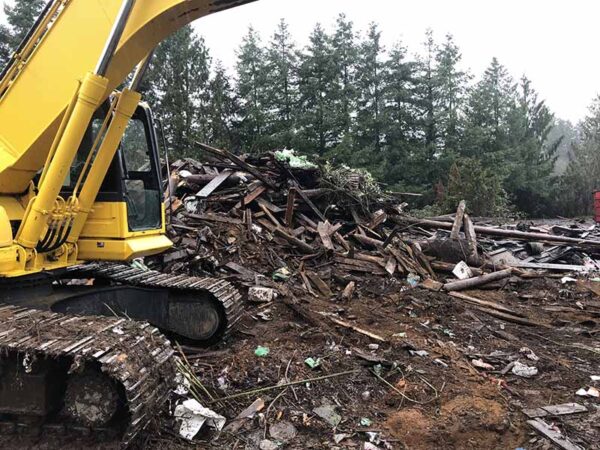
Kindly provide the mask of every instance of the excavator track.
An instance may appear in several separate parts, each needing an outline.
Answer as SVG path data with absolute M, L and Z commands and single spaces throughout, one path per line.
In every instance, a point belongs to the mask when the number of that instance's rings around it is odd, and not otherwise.
M 192 294 L 206 294 L 222 308 L 223 320 L 211 341 L 212 342 L 228 337 L 234 330 L 243 313 L 242 295 L 233 284 L 225 280 L 220 279 L 182 275 L 168 274 L 157 271 L 121 264 L 100 262 L 98 263 L 87 263 L 69 268 L 64 277 L 101 279 L 120 284 L 146 288 L 165 289 Z
M 6 445 L 6 439 L 20 439 L 24 435 L 63 436 L 102 435 L 104 440 L 111 435 L 125 448 L 157 413 L 173 387 L 176 372 L 173 348 L 159 330 L 148 324 L 115 317 L 66 316 L 62 314 L 9 305 L 0 305 L 0 426 L 1 446 Z

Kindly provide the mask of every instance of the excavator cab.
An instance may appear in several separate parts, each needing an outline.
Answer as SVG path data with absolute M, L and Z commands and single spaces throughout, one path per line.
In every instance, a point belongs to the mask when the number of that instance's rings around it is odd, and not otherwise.
M 164 209 L 162 200 L 159 150 L 156 129 L 152 111 L 148 105 L 142 102 L 137 108 L 127 126 L 115 156 L 105 177 L 79 241 L 79 258 L 83 260 L 103 259 L 124 260 L 159 252 L 170 247 L 171 243 L 164 235 Z M 87 130 L 74 162 L 61 192 L 61 196 L 68 198 L 75 190 L 79 177 L 111 105 L 107 101 L 95 114 Z M 159 250 L 155 249 L 158 242 Z

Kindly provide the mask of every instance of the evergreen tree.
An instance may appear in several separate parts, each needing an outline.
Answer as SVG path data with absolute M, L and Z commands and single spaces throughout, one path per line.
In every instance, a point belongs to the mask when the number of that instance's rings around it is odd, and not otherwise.
M 177 156 L 194 156 L 196 152 L 194 142 L 198 140 L 203 141 L 209 139 L 207 118 L 209 100 L 210 58 L 203 39 L 196 36 L 190 26 L 186 26 L 162 43 L 155 52 L 146 82 L 151 88 L 147 95 L 157 114 L 163 121 L 169 146 Z
M 444 157 L 458 150 L 462 136 L 462 114 L 469 78 L 468 74 L 459 68 L 462 56 L 451 35 L 447 35 L 444 43 L 438 50 L 436 56 L 436 66 L 435 70 L 437 106 L 437 119 Z
M 427 164 L 434 162 L 438 149 L 438 130 L 436 104 L 438 87 L 436 73 L 436 61 L 437 47 L 435 43 L 432 30 L 426 31 L 426 40 L 424 44 L 425 55 L 417 58 L 419 72 L 417 79 L 417 88 L 415 91 L 415 104 L 419 111 L 419 120 L 423 142 L 424 160 Z
M 505 172 L 503 176 L 507 176 L 507 171 L 502 168 L 502 162 L 507 160 L 508 154 L 509 117 L 515 106 L 515 84 L 505 68 L 494 57 L 491 64 L 485 71 L 482 78 L 469 95 L 466 111 L 466 121 L 465 138 L 461 147 L 461 151 L 464 155 L 481 159 L 486 167 L 494 167 Z
M 299 86 L 298 149 L 305 153 L 317 153 L 322 156 L 336 144 L 335 128 L 335 91 L 337 86 L 336 77 L 336 67 L 333 57 L 331 39 L 325 32 L 321 25 L 317 23 L 310 36 L 310 43 L 301 57 L 301 62 L 299 70 Z
M 417 63 L 407 59 L 407 50 L 401 43 L 397 43 L 392 47 L 387 60 L 385 73 L 384 116 L 386 147 L 382 169 L 382 179 L 388 184 L 402 188 L 412 189 L 416 188 L 414 181 L 417 177 L 417 173 L 421 168 L 413 160 L 420 142 L 417 136 L 417 119 L 414 101 Z
M 266 131 L 267 121 L 267 107 L 268 103 L 267 96 L 268 87 L 267 76 L 267 68 L 265 62 L 265 52 L 261 45 L 260 35 L 250 26 L 237 53 L 237 94 L 240 104 L 240 117 L 239 130 L 241 138 L 242 152 L 258 152 L 268 147 Z
M 332 48 L 333 56 L 336 67 L 337 77 L 339 86 L 336 87 L 336 91 L 337 97 L 335 101 L 336 119 L 336 128 L 337 140 L 340 141 L 350 133 L 352 126 L 352 115 L 356 107 L 357 93 L 357 88 L 355 84 L 357 70 L 358 50 L 353 22 L 348 20 L 345 14 L 340 14 L 337 19 L 335 32 L 332 39 Z
M 573 145 L 573 157 L 561 181 L 558 195 L 560 211 L 562 215 L 573 216 L 591 214 L 593 209 L 593 192 L 600 189 L 600 97 L 596 97 L 590 108 L 588 115 L 581 124 L 581 141 Z
M 509 147 L 509 158 L 503 163 L 508 167 L 509 174 L 505 183 L 505 188 L 510 195 L 515 206 L 520 210 L 534 216 L 540 216 L 550 209 L 550 203 L 554 201 L 554 184 L 553 175 L 556 158 L 556 151 L 562 140 L 562 136 L 552 142 L 548 142 L 548 136 L 553 126 L 554 118 L 544 102 L 539 100 L 538 95 L 532 87 L 530 80 L 523 76 L 517 88 L 517 101 L 509 119 L 508 143 Z
M 12 52 L 15 51 L 20 43 L 34 24 L 37 18 L 41 12 L 46 2 L 45 0 L 15 0 L 13 7 L 6 3 L 4 6 L 4 12 L 8 26 L 0 24 L 0 71 L 6 65 Z
M 233 87 L 224 67 L 220 61 L 217 61 L 209 86 L 210 97 L 207 114 L 208 130 L 208 141 L 219 148 L 228 148 L 238 150 L 240 145 L 239 138 L 235 131 L 236 127 L 235 119 L 238 109 L 238 107 Z
M 266 80 L 268 87 L 266 91 L 266 109 L 269 115 L 267 127 L 265 133 L 270 137 L 272 148 L 291 148 L 293 143 L 295 126 L 295 107 L 297 100 L 297 52 L 286 22 L 282 18 L 272 38 L 267 54 L 267 69 Z
M 366 38 L 361 44 L 357 67 L 357 87 L 359 91 L 357 110 L 357 116 L 355 129 L 356 139 L 355 144 L 360 152 L 366 157 L 361 163 L 372 165 L 382 158 L 382 150 L 384 142 L 384 131 L 385 126 L 383 113 L 385 101 L 384 92 L 385 94 L 386 67 L 383 61 L 384 48 L 381 42 L 381 33 L 376 24 L 372 23 L 369 28 Z
M 16 0 L 13 6 L 6 4 L 4 6 L 4 12 L 11 31 L 9 42 L 10 46 L 14 51 L 34 24 L 48 0 Z

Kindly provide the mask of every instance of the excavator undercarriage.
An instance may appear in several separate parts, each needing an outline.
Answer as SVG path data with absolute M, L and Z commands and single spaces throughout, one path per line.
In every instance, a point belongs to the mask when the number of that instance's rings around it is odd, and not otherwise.
M 0 432 L 13 434 L 51 432 L 62 436 L 72 433 L 95 435 L 103 439 L 118 439 L 126 446 L 148 422 L 165 400 L 173 386 L 175 376 L 174 351 L 168 340 L 154 325 L 170 336 L 199 344 L 208 344 L 224 338 L 232 331 L 242 312 L 241 295 L 229 282 L 215 279 L 164 274 L 156 271 L 110 263 L 91 263 L 69 268 L 58 276 L 38 276 L 10 287 L 5 284 L 0 293 L 0 353 Z

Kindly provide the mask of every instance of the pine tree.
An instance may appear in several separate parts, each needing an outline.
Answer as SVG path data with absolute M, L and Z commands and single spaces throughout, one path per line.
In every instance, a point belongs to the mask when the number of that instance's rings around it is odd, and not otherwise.
M 238 61 L 236 66 L 237 76 L 237 95 L 240 102 L 240 117 L 239 130 L 241 138 L 242 152 L 259 152 L 269 147 L 265 133 L 267 122 L 267 92 L 268 88 L 267 75 L 267 68 L 265 62 L 265 52 L 261 44 L 260 35 L 250 26 L 248 32 L 244 38 L 237 54 Z
M 513 202 L 518 209 L 534 216 L 539 216 L 550 209 L 550 205 L 554 200 L 554 178 L 553 173 L 556 160 L 556 152 L 562 137 L 549 142 L 548 137 L 554 122 L 554 117 L 543 101 L 539 100 L 538 95 L 527 78 L 523 76 L 517 88 L 517 101 L 509 118 L 509 140 L 510 156 L 505 162 L 510 174 L 506 179 L 505 188 L 511 196 Z
M 558 193 L 558 201 L 560 214 L 572 217 L 574 216 L 591 214 L 593 206 L 593 192 L 600 189 L 600 97 L 597 97 L 590 106 L 588 115 L 581 124 L 581 141 L 573 145 L 573 156 L 561 181 Z
M 437 121 L 443 148 L 443 152 L 445 156 L 458 150 L 462 135 L 462 116 L 469 78 L 468 74 L 459 68 L 462 56 L 451 35 L 447 35 L 444 43 L 438 50 L 436 56 L 436 66 L 435 70 L 437 106 Z
M 355 143 L 364 159 L 361 163 L 371 166 L 381 160 L 384 141 L 385 122 L 384 118 L 386 67 L 383 61 L 383 57 L 385 50 L 381 42 L 381 33 L 376 24 L 372 23 L 369 28 L 366 38 L 360 45 L 360 52 L 357 67 L 357 87 L 359 91 L 355 132 Z
M 13 50 L 19 45 L 33 25 L 46 4 L 46 0 L 16 0 L 13 6 L 6 4 L 4 6 L 4 12 L 11 31 L 9 44 Z
M 208 136 L 208 140 L 211 144 L 220 148 L 225 148 L 239 150 L 239 138 L 235 131 L 235 123 L 238 107 L 233 87 L 224 67 L 219 60 L 215 65 L 212 77 L 209 84 L 210 100 L 207 108 Z
M 491 65 L 486 69 L 482 78 L 469 95 L 466 111 L 466 123 L 465 136 L 461 150 L 464 155 L 481 159 L 486 167 L 494 167 L 505 172 L 504 176 L 508 175 L 502 164 L 508 157 L 509 116 L 515 105 L 515 83 L 508 73 L 505 67 L 501 65 L 497 59 L 493 58 Z
M 46 2 L 45 0 L 16 0 L 13 6 L 6 4 L 4 6 L 4 12 L 8 26 L 0 24 L 0 71 L 5 66 L 9 59 L 12 52 L 16 50 L 19 45 L 33 25 L 40 14 Z
M 295 108 L 298 93 L 297 72 L 297 51 L 294 44 L 287 23 L 282 18 L 272 38 L 267 54 L 267 69 L 266 80 L 268 87 L 266 94 L 266 109 L 269 115 L 265 134 L 270 135 L 271 145 L 275 148 L 291 148 L 293 144 L 295 125 Z
M 437 47 L 435 43 L 432 30 L 426 31 L 426 39 L 424 45 L 425 55 L 418 58 L 419 74 L 417 80 L 417 88 L 415 92 L 415 103 L 419 110 L 421 132 L 423 137 L 424 159 L 427 163 L 432 163 L 437 155 L 439 140 L 437 117 L 437 93 L 438 87 L 436 73 L 436 61 Z
M 207 140 L 207 114 L 209 99 L 210 56 L 203 39 L 196 36 L 190 25 L 177 32 L 158 47 L 152 60 L 152 64 L 145 84 L 152 87 L 147 95 L 157 114 L 163 121 L 169 146 L 177 156 L 194 156 L 196 152 L 194 142 Z
M 337 97 L 335 101 L 336 123 L 336 138 L 339 142 L 350 133 L 352 126 L 352 115 L 356 106 L 357 97 L 356 76 L 357 72 L 358 50 L 353 22 L 348 19 L 345 14 L 340 14 L 337 19 L 335 32 L 332 38 L 332 51 L 336 69 L 338 84 L 335 91 Z
M 325 32 L 321 25 L 317 23 L 310 36 L 310 43 L 301 57 L 301 62 L 299 72 L 299 112 L 298 123 L 299 127 L 298 144 L 298 149 L 305 153 L 316 153 L 323 155 L 335 145 L 335 107 L 336 73 L 336 67 L 333 57 L 331 39 Z
M 415 171 L 422 170 L 417 164 L 413 164 L 413 160 L 420 144 L 417 134 L 417 112 L 414 103 L 417 63 L 407 59 L 407 49 L 400 43 L 396 43 L 391 50 L 386 65 L 385 77 L 384 110 L 385 135 L 386 143 L 385 158 L 382 170 L 383 180 L 393 186 L 403 188 L 414 189 Z

